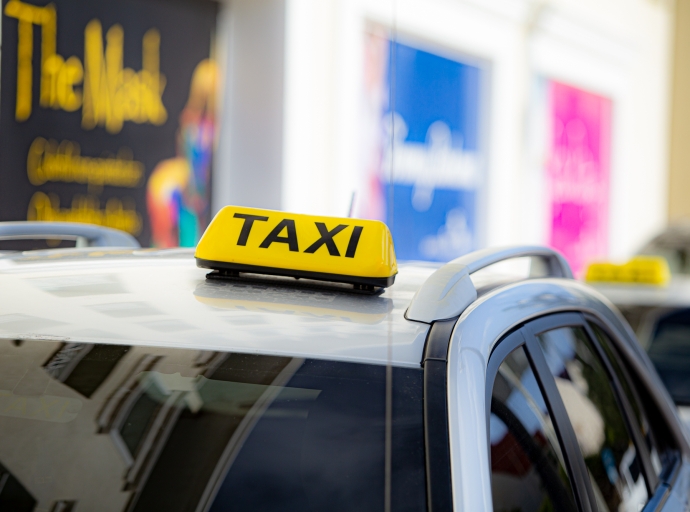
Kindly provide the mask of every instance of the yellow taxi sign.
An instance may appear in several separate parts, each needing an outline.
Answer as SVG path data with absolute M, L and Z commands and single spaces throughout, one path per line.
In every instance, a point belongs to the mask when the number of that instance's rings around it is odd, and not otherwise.
M 213 269 L 232 275 L 241 272 L 276 275 L 349 283 L 354 285 L 385 287 L 393 284 L 397 269 L 392 237 L 386 225 L 379 221 L 294 214 L 277 211 L 231 206 L 225 206 L 214 218 L 203 235 L 196 249 L 195 256 L 199 267 Z
M 662 286 L 668 284 L 670 277 L 670 273 L 667 261 L 663 257 L 657 256 L 637 256 L 623 264 L 618 264 L 602 262 L 589 264 L 585 276 L 585 282 L 644 284 Z

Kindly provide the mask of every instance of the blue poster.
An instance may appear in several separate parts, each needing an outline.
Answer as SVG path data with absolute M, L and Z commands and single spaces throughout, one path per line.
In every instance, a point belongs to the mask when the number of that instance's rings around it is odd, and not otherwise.
M 380 177 L 384 216 L 393 234 L 397 257 L 402 260 L 448 261 L 477 248 L 477 198 L 481 180 L 481 165 L 479 141 L 480 68 L 452 60 L 395 42 L 390 42 L 385 86 L 389 91 L 383 118 L 384 135 Z

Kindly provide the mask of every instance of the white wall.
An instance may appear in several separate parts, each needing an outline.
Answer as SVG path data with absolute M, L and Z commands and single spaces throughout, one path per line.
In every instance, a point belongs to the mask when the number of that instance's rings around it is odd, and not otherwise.
M 671 39 L 673 22 L 671 8 L 664 2 L 607 0 L 578 2 L 561 0 L 548 3 L 538 18 L 529 43 L 530 66 L 532 73 L 554 78 L 611 98 L 613 103 L 609 238 L 609 255 L 614 258 L 624 258 L 637 249 L 650 237 L 665 226 L 667 214 L 667 184 Z M 535 226 L 535 219 L 529 219 L 528 224 Z
M 485 62 L 489 71 L 487 199 L 483 207 L 485 244 L 544 243 L 546 234 L 542 169 L 529 149 L 534 132 L 532 94 L 535 77 L 555 78 L 609 97 L 613 103 L 613 127 L 610 212 L 610 256 L 623 258 L 664 225 L 666 218 L 666 188 L 669 64 L 672 12 L 665 1 L 633 0 L 371 0 L 284 0 L 283 83 L 279 82 L 280 64 L 257 63 L 267 49 L 274 60 L 280 29 L 274 16 L 260 27 L 270 31 L 270 44 L 261 41 L 267 33 L 241 27 L 243 20 L 231 14 L 229 76 L 216 174 L 215 207 L 225 202 L 262 206 L 270 204 L 262 198 L 278 194 L 280 208 L 293 211 L 346 216 L 361 167 L 359 152 L 364 33 L 374 22 L 417 46 L 455 58 L 467 57 Z M 264 81 L 269 74 L 273 78 L 269 102 L 257 100 L 256 79 Z M 267 6 L 279 0 L 231 0 L 241 13 L 256 3 Z M 260 129 L 280 123 L 281 132 L 264 139 Z M 250 62 L 234 62 L 257 48 Z M 273 175 L 276 165 L 281 169 L 281 180 L 264 178 Z M 274 96 L 280 83 L 282 103 Z M 262 189 L 244 191 L 261 181 Z M 252 76 L 256 65 L 265 71 Z
M 231 204 L 276 209 L 280 208 L 284 174 L 283 151 L 285 140 L 283 127 L 285 87 L 285 0 L 231 0 L 221 4 L 218 35 L 218 57 L 224 72 L 221 101 L 220 124 L 221 128 L 214 162 L 212 207 L 214 212 L 224 205 Z

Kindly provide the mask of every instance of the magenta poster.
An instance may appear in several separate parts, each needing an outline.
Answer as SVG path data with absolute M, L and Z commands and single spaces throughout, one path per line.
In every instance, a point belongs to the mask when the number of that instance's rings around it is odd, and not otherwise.
M 549 218 L 549 245 L 563 253 L 570 263 L 575 274 L 579 274 L 587 263 L 593 259 L 607 255 L 608 241 L 609 175 L 611 116 L 611 101 L 605 97 L 557 82 L 550 82 L 548 86 L 550 126 L 547 167 L 547 191 Z

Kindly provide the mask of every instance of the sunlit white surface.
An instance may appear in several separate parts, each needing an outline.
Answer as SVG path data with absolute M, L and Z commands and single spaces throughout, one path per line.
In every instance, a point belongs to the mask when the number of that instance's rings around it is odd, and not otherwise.
M 66 250 L 36 252 L 0 259 L 0 339 L 48 339 L 70 341 L 146 345 L 278 354 L 412 366 L 420 366 L 428 325 L 405 320 L 404 313 L 417 289 L 435 268 L 402 264 L 395 284 L 379 296 L 370 296 L 323 289 L 211 280 L 206 279 L 207 270 L 197 268 L 191 250 L 162 250 L 118 251 Z

